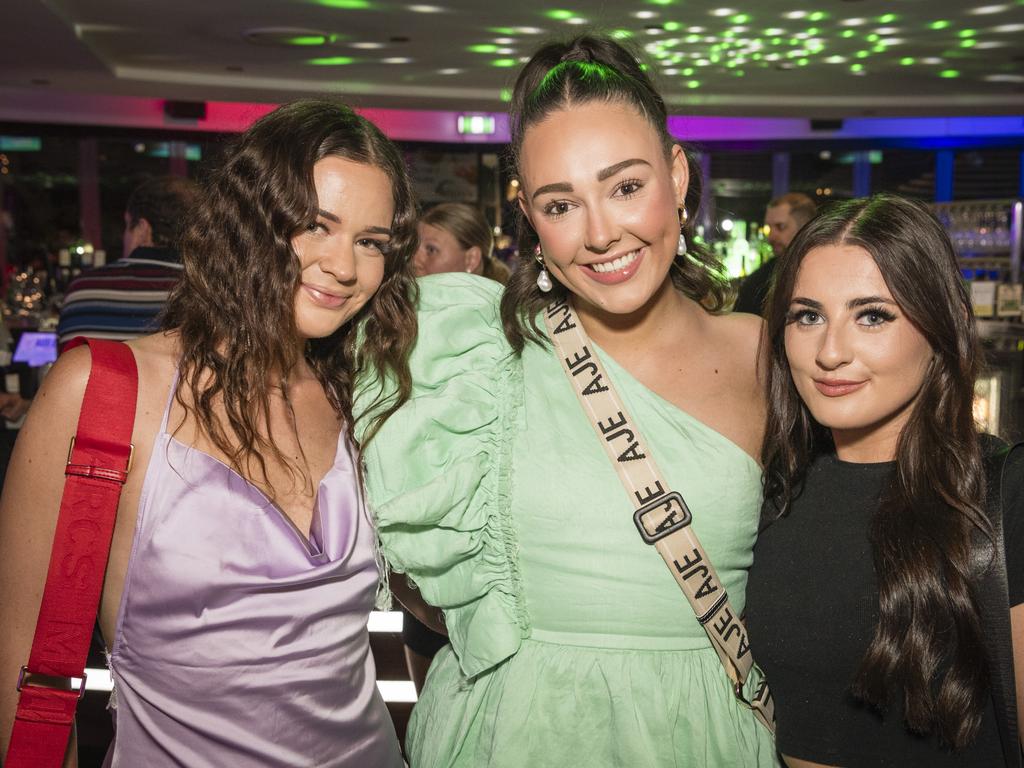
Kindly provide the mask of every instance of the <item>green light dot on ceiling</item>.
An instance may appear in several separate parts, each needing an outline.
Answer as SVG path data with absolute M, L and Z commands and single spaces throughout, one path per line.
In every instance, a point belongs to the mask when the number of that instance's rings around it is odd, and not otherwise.
M 737 69 L 732 72 L 733 76 L 739 77 L 743 77 L 745 74 L 744 70 L 740 69 Z
M 284 41 L 287 45 L 298 46 L 319 46 L 324 45 L 333 41 L 330 36 L 322 35 L 301 35 L 288 38 Z
M 777 46 L 782 44 L 782 38 L 778 37 L 774 37 L 770 41 L 772 45 L 776 45 Z
M 881 37 L 877 34 L 874 33 L 867 35 L 865 39 L 869 42 L 877 42 L 880 38 Z
M 972 29 L 964 29 L 959 32 L 958 35 L 961 38 L 968 38 L 976 36 L 976 30 Z
M 503 88 L 500 92 L 499 97 L 501 101 L 507 103 L 511 101 L 512 95 L 512 90 L 508 88 Z
M 756 52 L 751 55 L 752 60 L 756 61 L 760 61 L 762 58 L 762 54 Z
M 492 54 L 497 52 L 499 46 L 492 44 L 477 44 L 466 47 L 469 52 L 484 54 Z
M 878 21 L 882 24 L 889 24 L 895 21 L 899 18 L 896 14 L 888 13 L 878 17 Z
M 689 77 L 693 75 L 694 73 L 694 69 L 689 67 L 682 70 L 682 74 L 685 76 Z
M 500 36 L 512 36 L 517 34 L 517 29 L 510 27 L 489 27 L 488 31 Z
M 663 24 L 663 29 L 666 31 L 673 32 L 677 31 L 681 28 L 681 24 L 676 21 L 668 21 Z
M 491 61 L 491 66 L 495 67 L 504 68 L 512 67 L 516 66 L 517 62 L 515 59 L 509 58 L 502 58 L 500 59 L 495 59 Z
M 352 64 L 355 60 L 351 57 L 343 56 L 334 56 L 332 57 L 323 57 L 311 59 L 307 61 L 308 64 L 316 66 L 339 66 Z
M 564 21 L 573 17 L 574 13 L 570 11 L 562 9 L 553 9 L 544 12 L 544 15 L 551 19 Z
M 687 88 L 691 89 L 695 89 L 700 87 L 700 82 L 696 80 L 691 80 L 686 83 Z
M 960 42 L 960 47 L 965 48 L 969 48 L 974 47 L 977 43 L 977 41 L 973 39 L 965 39 Z
M 806 58 L 802 58 L 797 60 L 797 64 L 800 66 L 807 66 L 809 62 L 810 61 Z
M 325 7 L 334 8 L 344 10 L 364 10 L 373 8 L 368 0 L 314 0 L 315 4 Z
M 940 77 L 948 79 L 958 78 L 960 74 L 957 70 L 948 69 L 940 72 L 939 75 Z
M 700 36 L 695 34 L 691 34 L 685 38 L 685 42 L 691 44 L 696 43 L 700 41 Z
M 821 11 L 817 11 L 812 13 L 807 17 L 810 21 L 815 22 L 821 21 L 828 18 L 828 14 Z
M 617 29 L 612 32 L 611 35 L 614 39 L 622 40 L 631 38 L 634 34 L 630 31 L 625 29 Z
M 751 18 L 748 14 L 741 13 L 730 17 L 730 21 L 734 24 L 740 25 L 747 24 Z
M 707 58 L 712 63 L 719 63 L 721 59 L 719 55 L 717 54 L 713 54 Z
M 858 51 L 854 54 L 855 58 L 862 59 L 867 58 L 870 54 L 867 50 L 862 50 Z
M 951 22 L 947 20 L 938 20 L 933 22 L 928 25 L 930 29 L 935 30 L 942 30 L 951 26 Z
M 899 63 L 904 66 L 909 66 L 915 64 L 915 59 L 912 57 L 902 57 Z
M 851 38 L 855 36 L 855 31 L 851 29 L 847 29 L 841 33 L 841 37 L 847 39 Z
M 732 30 L 726 30 L 721 34 L 725 38 L 731 38 L 735 37 L 736 33 Z
M 805 31 L 808 36 L 816 36 L 820 34 L 820 30 L 815 27 L 806 29 Z
M 850 72 L 863 72 L 864 68 L 863 64 L 855 63 L 850 66 Z

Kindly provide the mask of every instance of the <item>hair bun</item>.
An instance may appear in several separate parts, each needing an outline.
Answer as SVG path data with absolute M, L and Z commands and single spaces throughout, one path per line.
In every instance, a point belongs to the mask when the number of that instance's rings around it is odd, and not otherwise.
M 576 41 L 559 59 L 559 63 L 576 62 L 580 62 L 593 63 L 597 61 L 594 52 L 589 46 L 581 45 L 581 41 Z

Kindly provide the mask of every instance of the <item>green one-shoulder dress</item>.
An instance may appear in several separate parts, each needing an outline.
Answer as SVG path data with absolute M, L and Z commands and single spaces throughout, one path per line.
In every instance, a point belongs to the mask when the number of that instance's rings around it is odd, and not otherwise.
M 412 768 L 562 766 L 687 767 L 741 768 L 776 765 L 773 739 L 734 697 L 720 661 L 659 554 L 641 540 L 633 524 L 630 503 L 550 346 L 529 344 L 520 358 L 513 355 L 504 337 L 498 312 L 500 285 L 459 273 L 422 279 L 418 341 L 411 359 L 414 394 L 365 448 L 366 483 L 386 562 L 415 581 L 426 601 L 443 609 L 452 644 L 436 657 L 409 726 L 407 741 Z M 761 471 L 754 460 L 733 442 L 645 388 L 605 354 L 600 355 L 671 485 L 682 492 L 694 515 L 693 525 L 737 608 L 741 612 L 758 521 Z M 378 387 L 363 385 L 356 409 L 364 408 Z

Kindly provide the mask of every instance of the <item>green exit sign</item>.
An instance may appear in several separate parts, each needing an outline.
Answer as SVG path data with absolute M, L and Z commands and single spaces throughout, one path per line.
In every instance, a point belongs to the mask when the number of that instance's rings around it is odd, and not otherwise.
M 41 138 L 37 137 L 30 137 L 8 136 L 0 135 L 0 151 L 13 152 L 36 152 L 41 150 Z
M 495 133 L 495 117 L 488 115 L 460 115 L 458 118 L 457 127 L 459 134 L 480 135 L 487 135 Z

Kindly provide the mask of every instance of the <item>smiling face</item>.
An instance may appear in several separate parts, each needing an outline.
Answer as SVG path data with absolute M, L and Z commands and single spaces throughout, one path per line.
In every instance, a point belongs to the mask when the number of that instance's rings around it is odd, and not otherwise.
M 932 348 L 895 301 L 875 261 L 864 248 L 848 245 L 831 245 L 811 249 L 802 260 L 793 289 L 785 331 L 785 352 L 796 389 L 815 420 L 831 430 L 840 459 L 863 462 L 887 461 L 894 459 L 897 439 L 910 414 L 911 407 L 923 383 L 932 359 Z
M 656 130 L 634 108 L 620 103 L 596 101 L 557 111 L 526 130 L 520 153 L 521 183 L 520 204 L 539 237 L 547 269 L 584 304 L 604 313 L 628 314 L 644 308 L 666 283 L 676 252 L 679 234 L 679 213 L 687 186 L 687 165 L 681 148 L 675 145 L 668 161 Z
M 394 207 L 391 185 L 385 173 L 378 168 L 329 155 L 315 164 L 313 174 L 319 210 L 315 224 L 292 238 L 292 245 L 301 265 L 300 285 L 295 295 L 295 320 L 299 335 L 303 339 L 326 337 L 335 332 L 370 300 L 383 281 L 385 264 L 384 252 L 388 246 Z
M 446 230 L 420 221 L 418 225 L 419 246 L 414 256 L 413 265 L 417 276 L 450 272 L 480 272 L 481 261 L 479 257 L 479 249 L 463 249 L 455 236 Z M 477 258 L 472 258 L 474 250 Z

